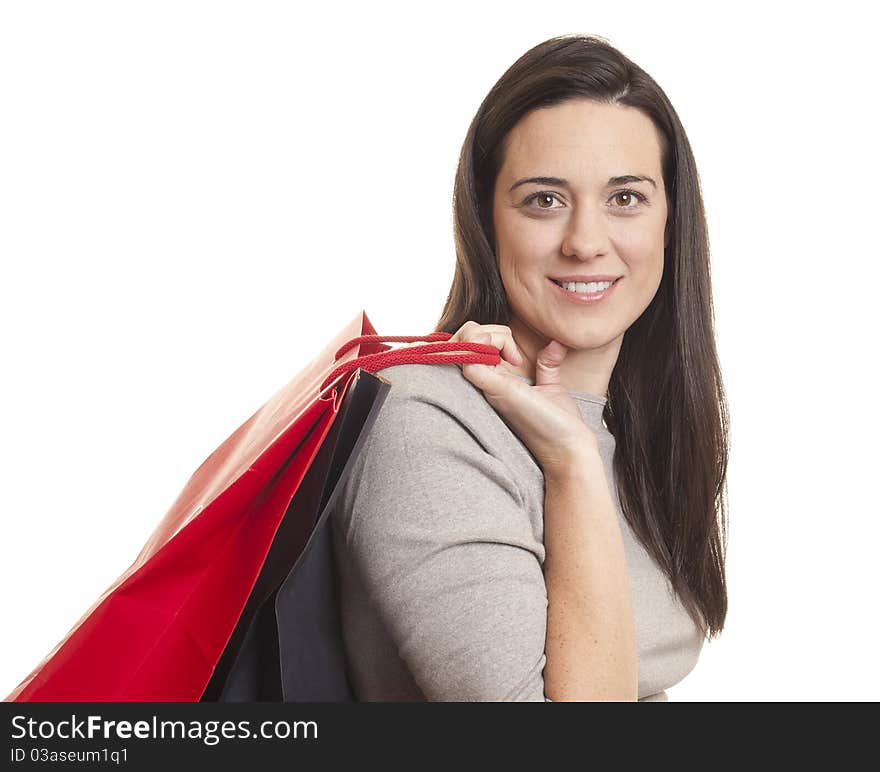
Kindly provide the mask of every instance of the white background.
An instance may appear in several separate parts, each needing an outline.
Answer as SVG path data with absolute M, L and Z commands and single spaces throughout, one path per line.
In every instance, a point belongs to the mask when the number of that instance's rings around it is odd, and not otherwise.
M 719 348 L 731 410 L 729 612 L 722 637 L 705 646 L 697 667 L 669 692 L 670 700 L 869 700 L 877 698 L 877 453 L 876 298 L 879 278 L 877 126 L 871 109 L 876 85 L 876 49 L 863 3 L 835 3 L 824 13 L 799 3 L 739 3 L 725 10 L 698 3 L 473 2 L 433 5 L 375 3 L 330 5 L 258 2 L 28 2 L 0 5 L 0 314 L 3 377 L 0 381 L 0 612 L 3 622 L 0 693 L 9 694 L 134 558 L 198 464 L 363 308 L 384 335 L 430 332 L 454 275 L 451 202 L 455 164 L 468 126 L 486 92 L 519 55 L 554 34 L 599 33 L 654 76 L 681 116 L 698 162 L 709 220 Z

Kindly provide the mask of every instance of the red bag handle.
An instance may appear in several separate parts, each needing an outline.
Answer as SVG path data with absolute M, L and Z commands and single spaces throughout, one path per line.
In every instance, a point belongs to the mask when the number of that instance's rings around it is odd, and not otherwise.
M 500 354 L 497 348 L 489 344 L 459 341 L 455 342 L 447 342 L 453 334 L 441 331 L 421 336 L 398 336 L 364 335 L 352 338 L 336 351 L 335 359 L 337 360 L 358 343 L 379 343 L 383 341 L 405 342 L 424 341 L 437 341 L 428 345 L 394 349 L 357 357 L 336 367 L 323 381 L 320 391 L 325 389 L 341 375 L 359 368 L 371 372 L 399 364 L 474 364 L 497 365 L 500 361 Z M 455 352 L 458 351 L 473 352 L 462 355 L 442 352 Z

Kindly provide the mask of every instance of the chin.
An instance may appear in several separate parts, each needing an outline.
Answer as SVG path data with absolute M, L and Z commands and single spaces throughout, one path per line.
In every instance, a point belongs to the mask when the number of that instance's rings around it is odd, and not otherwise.
M 554 339 L 573 350 L 590 350 L 604 347 L 613 341 L 616 336 L 612 334 L 606 334 L 603 332 L 591 331 L 573 335 L 569 332 L 555 334 Z M 549 342 L 550 336 L 545 336 Z

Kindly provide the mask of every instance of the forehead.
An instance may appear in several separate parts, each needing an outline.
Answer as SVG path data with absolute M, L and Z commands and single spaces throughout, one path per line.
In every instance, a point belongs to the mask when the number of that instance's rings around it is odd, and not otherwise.
M 508 134 L 502 175 L 516 177 L 534 174 L 550 174 L 592 180 L 624 173 L 644 173 L 659 179 L 661 172 L 661 147 L 659 135 L 651 120 L 640 110 L 628 106 L 601 104 L 586 100 L 573 100 L 558 105 L 533 110 L 521 119 Z

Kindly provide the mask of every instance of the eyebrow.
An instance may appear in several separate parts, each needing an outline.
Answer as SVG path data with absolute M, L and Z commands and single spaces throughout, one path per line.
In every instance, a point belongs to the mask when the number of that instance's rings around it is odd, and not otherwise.
M 548 176 L 540 176 L 524 178 L 519 180 L 511 186 L 509 192 L 522 185 L 529 183 L 534 183 L 564 187 L 570 187 L 570 183 L 566 179 Z M 622 175 L 609 178 L 606 187 L 617 185 L 646 181 L 651 183 L 656 190 L 657 184 L 653 178 L 645 175 Z

